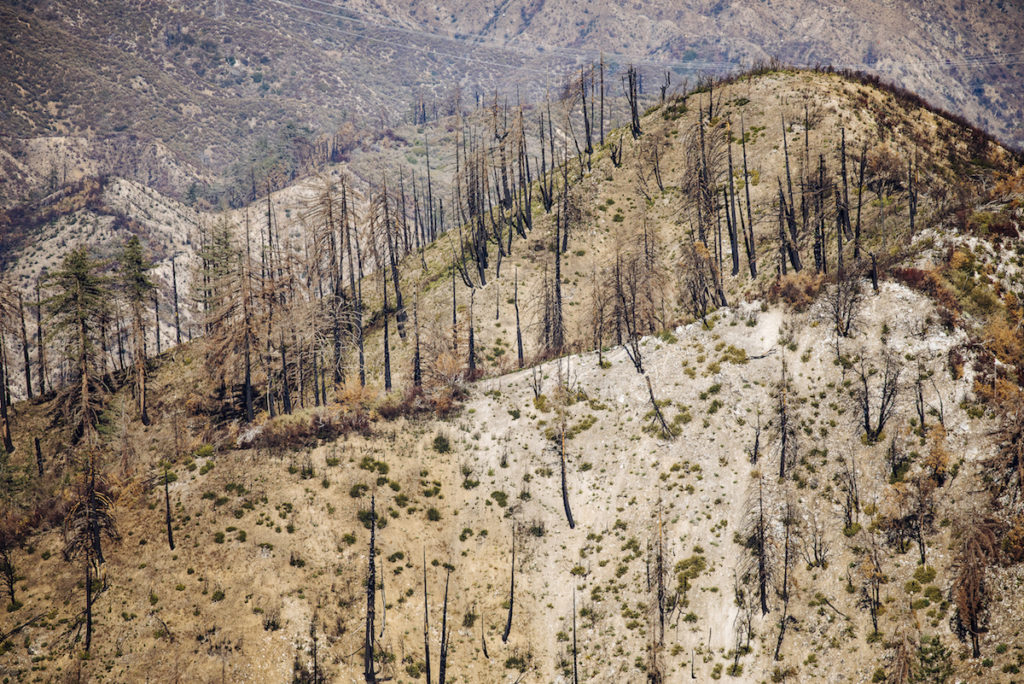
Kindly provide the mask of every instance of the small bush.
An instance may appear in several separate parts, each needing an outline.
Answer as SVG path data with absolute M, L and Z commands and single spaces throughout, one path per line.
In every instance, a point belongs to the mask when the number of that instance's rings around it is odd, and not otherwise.
M 439 433 L 433 438 L 433 448 L 437 453 L 442 454 L 449 453 L 451 450 L 449 439 L 444 435 Z
M 768 293 L 768 299 L 772 302 L 783 302 L 796 312 L 805 311 L 818 295 L 823 282 L 823 276 L 801 271 L 801 272 L 784 276 L 773 283 Z

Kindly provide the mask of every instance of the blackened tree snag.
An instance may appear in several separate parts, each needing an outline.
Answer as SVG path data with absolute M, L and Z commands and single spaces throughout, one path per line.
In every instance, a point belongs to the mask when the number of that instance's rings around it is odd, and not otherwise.
M 137 406 L 140 418 L 144 425 L 150 425 L 147 404 L 146 359 L 144 339 L 145 332 L 144 315 L 144 308 L 147 295 L 155 291 L 154 283 L 149 279 L 148 272 L 152 266 L 144 257 L 141 244 L 137 236 L 132 235 L 125 243 L 119 258 L 120 284 L 130 308 L 132 320 L 135 374 L 135 390 Z
M 763 616 L 769 612 L 768 603 L 768 594 L 774 574 L 773 568 L 774 560 L 771 526 L 766 507 L 762 476 L 758 475 L 756 491 L 752 492 L 747 501 L 746 524 L 745 530 L 746 546 L 750 555 L 744 572 L 744 576 L 752 576 L 757 586 L 757 594 Z
M 175 548 L 173 536 L 172 520 L 169 497 L 169 487 L 170 475 L 169 470 L 165 464 L 163 479 L 165 498 L 165 518 L 167 535 L 169 547 L 172 552 Z
M 171 261 L 172 269 L 172 289 L 174 312 L 175 336 L 176 344 L 180 345 L 182 341 L 178 292 L 176 273 L 176 261 L 173 256 Z
M 2 445 L 5 452 L 9 454 L 14 451 L 10 423 L 10 415 L 8 403 L 9 396 L 6 364 L 4 360 L 4 343 L 3 336 L 0 334 L 0 421 L 2 421 L 2 430 L 0 430 L 0 438 L 2 438 Z
M 518 268 L 516 268 L 513 300 L 515 312 L 516 324 L 517 360 L 517 364 L 519 368 L 523 368 L 524 364 L 524 358 L 523 341 L 520 320 L 520 316 L 518 290 Z
M 509 636 L 511 632 L 514 606 L 515 578 L 515 554 L 516 546 L 515 541 L 516 531 L 515 524 L 513 521 L 512 534 L 512 554 L 511 567 L 509 605 L 506 625 L 502 637 L 503 643 L 507 643 Z
M 112 509 L 112 499 L 104 481 L 97 476 L 96 456 L 88 445 L 84 455 L 84 464 L 77 483 L 74 502 L 64 521 L 64 557 L 68 562 L 81 560 L 85 575 L 86 606 L 84 618 L 86 628 L 84 650 L 88 653 L 91 647 L 93 620 L 93 610 L 96 589 L 95 581 L 101 567 L 105 561 L 102 549 L 103 538 L 115 542 L 120 539 Z
M 958 571 L 953 583 L 950 595 L 956 609 L 950 624 L 961 639 L 970 638 L 973 658 L 980 658 L 980 634 L 986 630 L 987 608 L 989 601 L 985 579 L 988 567 L 994 563 L 998 556 L 997 526 L 992 520 L 987 519 L 974 522 L 965 532 L 958 560 Z
M 727 197 L 726 212 L 727 225 L 730 244 L 732 269 L 731 275 L 735 277 L 739 274 L 740 266 L 739 257 L 737 217 L 731 137 L 727 145 L 728 167 L 728 184 L 726 192 Z
M 443 602 L 442 624 L 440 650 L 439 659 L 438 684 L 445 684 L 447 671 L 447 660 L 450 638 L 450 630 L 447 623 L 448 593 L 451 570 L 449 568 L 446 575 L 445 590 Z
M 641 134 L 639 106 L 638 81 L 638 73 L 635 65 L 628 65 L 627 73 L 623 78 L 623 86 L 629 107 L 631 119 L 630 128 L 631 133 L 634 139 L 639 138 Z
M 781 377 L 778 386 L 778 397 L 777 414 L 780 445 L 779 450 L 779 480 L 785 479 L 787 467 L 796 462 L 797 437 L 798 433 L 796 425 L 797 422 L 791 414 L 790 386 L 787 371 L 787 364 L 783 361 L 781 369 Z
M 375 558 L 376 554 L 375 539 L 376 521 L 375 502 L 375 492 L 371 496 L 370 527 L 370 536 L 368 558 L 368 567 L 366 579 L 366 613 L 363 652 L 364 660 L 364 679 L 367 684 L 376 684 L 378 672 L 376 668 L 374 654 L 374 632 L 376 580 Z
M 424 608 L 423 628 L 425 656 L 425 671 L 427 684 L 431 684 L 431 662 L 430 651 L 429 628 L 429 614 L 428 601 L 427 578 L 425 555 L 425 547 L 423 553 L 423 586 Z
M 18 297 L 18 310 L 20 321 L 21 343 L 23 355 L 23 364 L 25 381 L 26 395 L 27 399 L 31 400 L 34 396 L 33 391 L 31 375 L 29 344 L 25 319 L 24 305 L 23 296 L 19 290 L 17 297 Z
M 561 492 L 564 510 L 570 529 L 574 529 L 575 525 L 569 501 L 567 486 L 565 446 L 565 418 L 563 409 L 560 424 L 560 464 L 561 486 Z
M 476 357 L 474 327 L 474 311 L 475 289 L 471 289 L 470 294 L 469 320 L 468 323 L 468 371 L 470 380 L 475 379 L 477 374 Z
M 576 589 L 574 583 L 573 587 L 572 602 L 572 608 L 573 612 L 572 617 L 572 629 L 573 633 L 572 638 L 573 670 L 573 684 L 579 684 L 577 656 L 578 652 L 577 645 L 576 616 Z
M 419 290 L 417 289 L 416 297 L 414 301 L 414 343 L 413 376 L 413 384 L 415 388 L 420 388 L 422 384 L 422 365 L 420 339 L 420 330 L 418 318 Z
M 43 396 L 46 392 L 46 386 L 45 377 L 46 373 L 44 335 L 44 329 L 42 323 L 41 282 L 41 278 L 36 280 L 35 286 L 36 300 L 35 310 L 36 312 L 36 335 L 37 357 L 38 387 L 39 393 Z
M 854 234 L 854 258 L 859 260 L 861 247 L 861 220 L 862 200 L 864 188 L 865 177 L 867 142 L 865 141 L 862 148 L 859 164 L 859 175 L 857 191 L 857 203 L 856 218 Z
M 903 368 L 903 364 L 895 354 L 887 350 L 883 355 L 881 373 L 881 385 L 878 391 L 877 417 L 873 419 L 871 410 L 872 400 L 869 380 L 875 373 L 873 368 L 869 368 L 867 361 L 862 357 L 858 365 L 858 374 L 860 383 L 858 398 L 862 414 L 862 423 L 867 441 L 873 443 L 879 440 L 887 422 L 894 412 L 896 399 L 899 391 L 899 383 Z
M 783 539 L 782 582 L 779 591 L 779 595 L 782 601 L 782 608 L 779 625 L 779 631 L 773 658 L 777 661 L 781 659 L 781 650 L 789 618 L 788 607 L 790 598 L 789 589 L 789 573 L 795 559 L 796 555 L 793 549 L 795 530 L 798 520 L 795 505 L 791 499 L 787 496 L 782 513 Z
M 746 148 L 746 139 L 744 121 L 741 113 L 741 140 L 743 164 L 745 199 L 747 216 L 745 242 L 747 250 L 748 265 L 752 279 L 757 276 L 757 256 L 750 196 L 750 179 L 748 171 Z

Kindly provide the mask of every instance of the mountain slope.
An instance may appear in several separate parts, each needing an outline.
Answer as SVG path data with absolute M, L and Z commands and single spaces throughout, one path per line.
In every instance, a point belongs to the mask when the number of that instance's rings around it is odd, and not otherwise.
M 919 681 L 1011 679 L 1023 663 L 1015 588 L 1023 571 L 1017 461 L 999 462 L 1019 430 L 1024 351 L 1019 233 L 1024 213 L 1024 178 L 1018 161 L 994 143 L 897 95 L 829 73 L 773 72 L 744 77 L 651 110 L 639 139 L 616 130 L 580 180 L 571 166 L 571 194 L 582 199 L 562 267 L 568 354 L 545 360 L 540 311 L 553 261 L 553 217 L 534 203 L 534 228 L 474 290 L 456 282 L 457 346 L 451 344 L 452 233 L 400 264 L 404 292 L 416 292 L 430 379 L 422 397 L 408 392 L 413 338 L 390 339 L 395 391 L 384 394 L 381 375 L 382 322 L 379 272 L 364 279 L 368 387 L 359 387 L 351 349 L 348 384 L 330 389 L 328 406 L 315 407 L 307 383 L 293 415 L 260 416 L 249 426 L 207 365 L 203 339 L 164 352 L 151 372 L 151 426 L 133 419 L 131 389 L 114 374 L 104 425 L 104 472 L 114 494 L 123 542 L 106 547 L 91 655 L 80 658 L 81 567 L 61 561 L 60 519 L 73 471 L 50 397 L 14 407 L 15 451 L 3 464 L 8 519 L 27 536 L 11 547 L 19 607 L 1 615 L 5 677 L 308 680 L 315 663 L 332 682 L 362 678 L 371 493 L 379 516 L 375 646 L 382 674 L 403 682 L 424 681 L 422 566 L 426 562 L 433 672 L 437 672 L 445 578 L 449 577 L 450 676 L 463 681 L 571 681 L 575 589 L 577 666 L 583 681 L 677 681 L 687 679 L 872 681 L 895 677 L 908 658 Z M 846 243 L 846 272 L 862 293 L 849 336 L 836 335 L 831 295 L 837 282 L 814 275 L 809 232 L 798 240 L 806 268 L 778 278 L 777 205 L 788 147 L 798 189 L 803 157 L 825 160 L 835 178 L 841 125 L 851 151 L 868 142 L 860 262 Z M 722 249 L 726 299 L 703 323 L 686 302 L 698 216 L 686 189 L 699 132 L 723 142 L 742 111 L 751 173 L 733 175 L 751 189 L 760 276 L 730 275 L 728 240 Z M 644 321 L 635 348 L 616 344 L 612 320 L 594 345 L 590 292 L 613 287 L 616 267 L 647 245 L 659 276 L 639 289 Z M 954 593 L 968 540 L 989 517 L 1001 540 L 983 574 L 988 601 L 978 658 L 952 628 L 960 607 Z M 466 384 L 454 408 L 438 400 L 444 354 L 456 389 L 464 383 L 470 300 L 483 380 Z M 859 387 L 868 387 L 869 423 L 876 425 L 883 377 L 900 367 L 893 413 L 877 441 L 865 438 Z M 302 185 L 277 196 L 294 257 L 306 250 L 299 209 L 316 188 Z M 515 312 L 509 298 L 517 280 L 530 368 L 515 369 Z M 922 526 L 923 566 L 909 511 L 918 485 L 930 488 Z M 760 533 L 773 571 L 761 609 L 756 553 Z M 911 231 L 906 160 L 917 163 L 917 225 Z M 568 506 L 576 526 L 570 528 L 560 480 L 564 449 Z M 33 437 L 40 437 L 45 476 L 37 477 Z M 176 548 L 169 549 L 164 505 L 168 498 Z M 651 149 L 657 142 L 663 190 L 657 188 Z M 877 292 L 869 277 L 870 254 L 880 268 Z M 646 374 L 637 373 L 628 353 L 640 353 Z M 757 510 L 767 519 L 759 534 L 751 526 Z M 316 321 L 292 327 L 304 338 Z M 622 139 L 621 166 L 609 157 Z M 515 601 L 509 600 L 515 546 Z M 128 186 L 120 202 L 140 196 Z M 836 251 L 825 254 L 834 275 Z

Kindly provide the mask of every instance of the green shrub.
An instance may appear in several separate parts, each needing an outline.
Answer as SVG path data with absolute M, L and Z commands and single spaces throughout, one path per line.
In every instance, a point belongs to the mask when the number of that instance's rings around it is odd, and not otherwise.
M 433 440 L 433 449 L 440 454 L 449 453 L 451 449 L 450 443 L 448 439 L 445 435 L 438 433 Z

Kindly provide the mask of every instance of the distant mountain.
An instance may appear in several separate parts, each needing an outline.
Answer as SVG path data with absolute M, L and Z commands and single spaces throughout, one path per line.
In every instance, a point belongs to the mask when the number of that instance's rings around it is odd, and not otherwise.
M 327 0 L 199 0 L 185 4 L 146 0 L 111 3 L 95 0 L 4 1 L 0 7 L 0 174 L 5 204 L 85 174 L 114 173 L 183 198 L 204 194 L 212 198 L 228 187 L 240 201 L 253 168 L 279 185 L 327 157 L 337 160 L 399 120 L 411 120 L 417 104 L 430 116 L 451 111 L 457 91 L 465 103 L 498 90 L 529 99 L 559 85 L 573 64 L 598 59 L 602 50 L 611 69 L 632 61 L 640 65 L 650 97 L 668 69 L 677 87 L 686 78 L 773 57 L 799 64 L 831 64 L 874 71 L 971 120 L 1012 144 L 1024 144 L 1024 67 L 1018 39 L 1024 34 L 1024 8 L 1018 3 L 941 0 L 929 4 L 860 0 L 837 7 L 803 0 L 579 3 L 549 0 L 428 5 L 419 1 L 338 3 Z M 620 96 L 616 74 L 608 88 Z M 341 139 L 333 135 L 347 123 Z

